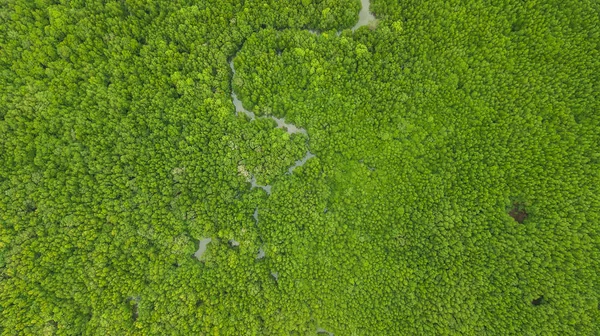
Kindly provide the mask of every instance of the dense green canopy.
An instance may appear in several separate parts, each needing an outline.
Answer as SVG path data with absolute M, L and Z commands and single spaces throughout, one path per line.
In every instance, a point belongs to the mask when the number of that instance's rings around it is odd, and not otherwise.
M 320 329 L 340 335 L 593 335 L 600 334 L 600 6 L 597 1 L 372 0 L 371 9 L 379 21 L 352 31 L 360 8 L 359 0 L 186 0 L 112 1 L 6 0 L 0 7 L 0 335 L 315 335 Z M 231 90 L 260 118 L 254 120 L 235 114 Z M 308 132 L 289 135 L 267 116 L 281 117 Z M 201 258 L 193 256 L 203 238 L 212 238 Z M 271 184 L 272 194 L 250 186 L 252 176 L 260 185 Z M 314 154 L 303 166 L 288 170 L 309 151 Z

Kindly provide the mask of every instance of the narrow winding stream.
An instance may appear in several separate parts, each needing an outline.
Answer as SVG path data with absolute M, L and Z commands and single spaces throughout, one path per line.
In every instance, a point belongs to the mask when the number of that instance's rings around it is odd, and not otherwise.
M 358 22 L 352 29 L 352 32 L 363 26 L 368 25 L 377 19 L 369 12 L 370 4 L 370 0 L 361 0 L 361 9 L 359 13 Z M 283 118 L 277 118 L 273 116 L 265 116 L 257 118 L 271 118 L 277 123 L 277 127 L 286 130 L 288 134 L 300 133 L 309 136 L 306 130 L 290 123 L 286 123 Z M 239 115 L 240 112 L 248 116 L 252 122 L 258 117 L 254 113 L 244 108 L 242 103 L 238 98 L 236 94 L 233 90 L 233 84 L 231 83 L 232 90 L 231 93 L 232 101 L 235 107 L 235 116 Z M 302 166 L 315 155 L 308 150 L 303 158 L 295 162 L 295 164 L 289 168 L 287 174 L 292 174 L 295 168 Z M 207 245 L 211 242 L 211 238 L 200 239 L 198 251 L 193 255 L 200 260 L 207 248 Z M 259 187 L 266 191 L 269 196 L 271 193 L 271 185 L 257 185 L 255 176 L 251 174 L 251 188 Z M 258 260 L 265 258 L 265 250 L 261 247 L 256 258 Z M 319 334 L 326 334 L 333 336 L 333 333 L 319 327 L 316 331 Z M 232 73 L 231 82 L 236 74 L 232 59 L 229 63 Z M 257 207 L 252 215 L 258 226 L 258 208 Z M 278 272 L 272 270 L 271 275 L 277 282 L 279 278 Z M 233 247 L 239 246 L 239 242 L 232 239 L 228 243 Z M 311 33 L 319 34 L 319 32 L 311 30 Z
M 299 133 L 309 136 L 306 130 L 290 123 L 286 123 L 284 119 L 273 116 L 265 116 L 257 118 L 268 118 L 272 119 L 277 123 L 277 127 L 285 130 L 289 134 Z M 254 120 L 258 117 L 254 113 L 246 109 L 238 98 L 236 93 L 232 90 L 231 95 L 233 103 L 235 107 L 235 114 L 236 116 L 242 113 L 248 116 L 252 122 Z M 294 169 L 304 164 L 309 158 L 316 156 L 308 151 L 307 152 L 304 158 L 295 162 L 296 163 L 287 170 L 291 174 Z M 270 196 L 272 185 L 260 185 L 256 183 L 256 177 L 252 173 L 251 182 L 251 189 L 258 187 L 266 191 Z M 233 63 L 233 59 L 229 63 L 232 73 L 232 81 L 236 73 Z

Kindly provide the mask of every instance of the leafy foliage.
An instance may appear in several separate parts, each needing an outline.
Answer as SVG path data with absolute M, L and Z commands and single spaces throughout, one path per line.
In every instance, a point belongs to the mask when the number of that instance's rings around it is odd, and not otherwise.
M 379 23 L 350 31 L 360 8 L 357 0 L 232 1 L 11 1 L 0 7 L 0 333 L 5 334 L 97 334 L 314 335 L 321 328 L 339 335 L 487 335 L 592 335 L 600 332 L 600 189 L 599 8 L 594 1 L 403 1 L 373 0 L 371 7 Z M 257 116 L 274 115 L 305 129 L 309 135 L 284 133 L 271 119 L 235 117 L 231 89 Z M 202 261 L 193 257 L 201 238 L 212 237 Z M 290 174 L 287 170 L 309 150 L 316 155 Z M 271 195 L 250 185 L 250 177 L 273 186 Z M 228 63 L 232 58 L 237 73 L 234 78 Z

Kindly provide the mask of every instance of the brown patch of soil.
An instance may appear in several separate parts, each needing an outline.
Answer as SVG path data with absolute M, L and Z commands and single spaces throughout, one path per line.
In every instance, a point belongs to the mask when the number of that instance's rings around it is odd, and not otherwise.
M 528 215 L 524 208 L 522 204 L 518 203 L 514 203 L 512 208 L 509 213 L 509 214 L 513 219 L 519 223 L 523 223 L 524 221 L 528 216 Z

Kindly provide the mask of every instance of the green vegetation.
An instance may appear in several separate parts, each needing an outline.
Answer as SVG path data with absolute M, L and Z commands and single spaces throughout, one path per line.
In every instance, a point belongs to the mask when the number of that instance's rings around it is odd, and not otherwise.
M 379 21 L 351 32 L 360 8 L 360 0 L 79 1 L 7 0 L 0 9 L 0 335 L 316 335 L 320 328 L 339 335 L 597 335 L 600 331 L 600 9 L 596 1 L 373 0 L 370 7 Z M 258 116 L 274 115 L 308 131 L 289 135 L 268 118 L 251 119 L 234 113 L 231 90 Z M 194 257 L 200 239 L 212 238 L 201 258 Z M 303 166 L 287 171 L 310 150 L 314 155 Z M 272 194 L 250 186 L 253 175 L 259 185 L 272 184 Z

